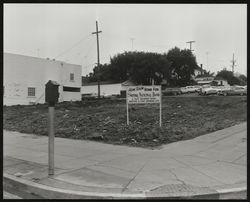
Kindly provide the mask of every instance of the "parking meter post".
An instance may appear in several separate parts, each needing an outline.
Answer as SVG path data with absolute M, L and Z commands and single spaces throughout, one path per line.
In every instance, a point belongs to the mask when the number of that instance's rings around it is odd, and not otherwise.
M 48 112 L 49 110 L 49 115 L 48 120 L 49 118 L 48 133 L 49 138 L 48 140 L 49 144 L 47 145 L 49 146 L 48 151 L 49 149 L 48 156 L 48 161 L 49 167 L 48 174 L 50 175 L 54 175 L 54 105 L 56 105 L 52 102 L 50 102 Z

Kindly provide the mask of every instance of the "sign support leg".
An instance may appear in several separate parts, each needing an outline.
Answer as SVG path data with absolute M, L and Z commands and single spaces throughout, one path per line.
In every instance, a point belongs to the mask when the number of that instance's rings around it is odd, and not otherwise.
M 129 111 L 128 100 L 126 98 L 127 111 L 127 125 L 129 125 Z M 127 94 L 126 95 L 127 97 Z
M 48 151 L 49 149 L 48 154 L 48 161 L 49 167 L 48 174 L 50 175 L 54 175 L 54 106 L 49 106 L 49 124 L 48 129 L 49 135 L 48 133 L 49 138 Z
M 159 117 L 160 119 L 159 124 L 161 128 L 162 126 L 162 97 L 161 86 L 160 89 L 160 117 Z

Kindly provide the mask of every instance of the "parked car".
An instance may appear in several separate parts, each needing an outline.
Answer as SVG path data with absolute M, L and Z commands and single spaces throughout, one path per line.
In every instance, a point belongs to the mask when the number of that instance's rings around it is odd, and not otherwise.
M 210 85 L 209 85 L 205 84 L 207 85 L 202 85 L 199 91 L 198 92 L 199 95 L 203 95 L 205 87 L 206 88 L 210 88 L 212 86 Z
M 223 95 L 224 92 L 230 90 L 231 88 L 231 86 L 224 86 L 220 87 L 220 88 L 217 93 L 219 95 Z
M 205 95 L 217 94 L 217 93 L 219 89 L 217 86 L 212 86 L 208 87 L 202 88 L 202 93 L 200 94 Z
M 240 96 L 245 95 L 247 95 L 247 88 L 246 88 L 243 86 L 232 86 L 228 89 L 224 89 L 218 92 L 219 95 L 225 95 L 223 96 L 232 95 L 242 95 Z
M 161 94 L 166 95 L 180 95 L 181 93 L 181 92 L 180 88 L 167 88 L 161 92 L 163 93 Z
M 184 87 L 181 87 L 180 91 L 181 89 L 181 93 L 184 93 L 182 94 L 187 93 L 192 93 L 197 92 L 199 88 L 195 86 L 188 86 Z
M 194 85 L 194 87 L 197 93 L 198 92 L 199 92 L 202 86 L 198 85 Z

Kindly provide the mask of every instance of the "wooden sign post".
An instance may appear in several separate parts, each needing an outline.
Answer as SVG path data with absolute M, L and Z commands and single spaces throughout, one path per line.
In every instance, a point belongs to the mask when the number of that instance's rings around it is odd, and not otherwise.
M 127 87 L 126 96 L 127 114 L 127 125 L 129 125 L 129 104 L 146 104 L 159 103 L 159 109 L 160 107 L 159 116 L 159 122 L 160 128 L 162 125 L 162 103 L 161 86 L 157 86 L 155 85 L 153 86 L 131 86 Z

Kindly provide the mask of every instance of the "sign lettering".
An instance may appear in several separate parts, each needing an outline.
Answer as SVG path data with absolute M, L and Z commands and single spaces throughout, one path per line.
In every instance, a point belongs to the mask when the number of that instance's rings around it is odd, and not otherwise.
M 132 86 L 127 88 L 127 103 L 130 104 L 137 104 L 154 103 L 160 103 L 161 98 L 160 93 L 160 86 Z

